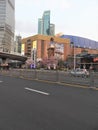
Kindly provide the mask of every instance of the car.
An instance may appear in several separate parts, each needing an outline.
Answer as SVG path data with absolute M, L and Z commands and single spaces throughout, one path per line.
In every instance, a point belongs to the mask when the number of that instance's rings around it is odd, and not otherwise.
M 84 77 L 88 77 L 89 75 L 89 71 L 88 71 L 85 69 L 76 68 L 76 69 L 71 70 L 70 73 L 72 76 L 77 76 Z

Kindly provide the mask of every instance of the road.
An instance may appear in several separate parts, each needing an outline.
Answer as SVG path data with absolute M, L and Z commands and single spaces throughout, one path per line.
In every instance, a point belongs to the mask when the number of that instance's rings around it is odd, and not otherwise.
M 0 76 L 0 130 L 98 130 L 98 91 L 90 89 L 86 89 L 78 87 L 68 86 L 65 85 L 63 86 L 59 84 L 55 84 L 46 82 L 33 81 L 22 79 L 12 77 Z

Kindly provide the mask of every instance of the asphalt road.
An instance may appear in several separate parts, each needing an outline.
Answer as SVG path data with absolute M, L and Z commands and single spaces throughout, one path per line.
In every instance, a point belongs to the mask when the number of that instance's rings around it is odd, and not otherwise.
M 46 82 L 32 81 L 10 77 L 8 77 L 0 76 L 0 130 L 98 130 L 98 91 L 90 89 L 70 86 L 63 86 L 59 84 L 55 84 Z

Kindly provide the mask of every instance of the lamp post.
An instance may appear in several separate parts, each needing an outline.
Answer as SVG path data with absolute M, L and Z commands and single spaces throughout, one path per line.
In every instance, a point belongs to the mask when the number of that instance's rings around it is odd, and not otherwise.
M 74 71 L 76 67 L 76 57 L 75 50 L 75 46 L 73 42 L 74 55 Z
M 31 59 L 33 60 L 34 64 L 34 68 L 36 68 L 36 49 L 34 49 L 36 48 L 32 49 L 31 54 Z

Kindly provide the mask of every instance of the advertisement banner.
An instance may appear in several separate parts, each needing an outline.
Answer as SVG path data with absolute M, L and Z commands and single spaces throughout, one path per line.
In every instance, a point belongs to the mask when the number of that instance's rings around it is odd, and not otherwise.
M 55 57 L 58 59 L 62 59 L 63 61 L 64 57 L 64 44 L 55 43 Z
M 32 47 L 33 49 L 37 49 L 37 41 L 33 41 L 32 43 Z
M 22 44 L 21 49 L 21 54 L 24 55 L 25 51 L 25 46 L 26 45 Z

